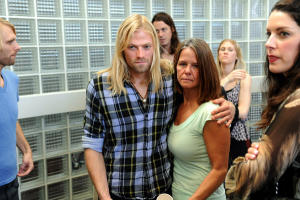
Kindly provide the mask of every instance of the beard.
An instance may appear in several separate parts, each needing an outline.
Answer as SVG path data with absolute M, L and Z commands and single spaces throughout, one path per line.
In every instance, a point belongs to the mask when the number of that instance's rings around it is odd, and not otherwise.
M 14 56 L 12 57 L 0 59 L 0 66 L 8 66 L 16 64 L 15 63 L 16 57 Z
M 132 63 L 128 64 L 130 70 L 135 72 L 138 73 L 142 73 L 149 72 L 151 65 L 152 64 L 149 60 L 145 59 L 140 59 L 142 60 L 137 60 Z

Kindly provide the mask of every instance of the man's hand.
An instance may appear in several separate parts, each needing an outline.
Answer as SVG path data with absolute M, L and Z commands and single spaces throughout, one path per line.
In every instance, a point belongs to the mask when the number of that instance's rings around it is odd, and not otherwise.
M 247 160 L 255 160 L 258 154 L 259 143 L 255 142 L 250 145 L 252 146 L 248 148 L 248 152 L 246 153 L 245 158 Z
M 232 102 L 227 101 L 223 98 L 219 98 L 212 101 L 215 105 L 216 104 L 220 105 L 220 107 L 216 109 L 211 112 L 212 116 L 212 120 L 216 120 L 216 119 L 218 120 L 217 124 L 226 123 L 226 126 L 229 127 L 234 117 L 235 113 L 235 107 Z
M 22 163 L 19 168 L 18 174 L 16 174 L 20 177 L 26 176 L 27 175 L 33 170 L 34 166 L 32 157 L 32 153 L 30 152 L 28 153 L 27 153 L 23 155 L 23 159 Z

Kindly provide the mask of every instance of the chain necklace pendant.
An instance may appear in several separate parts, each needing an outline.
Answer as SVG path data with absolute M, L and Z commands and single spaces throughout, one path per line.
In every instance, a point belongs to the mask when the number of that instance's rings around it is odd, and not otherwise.
M 133 83 L 131 82 L 130 82 L 133 87 L 136 91 L 136 92 L 140 98 L 143 104 L 145 105 L 147 101 L 148 91 L 147 89 L 146 94 L 144 98 L 139 92 L 139 90 L 137 90 L 137 89 Z
M 145 103 L 147 102 L 147 99 L 146 98 L 142 98 L 142 102 Z

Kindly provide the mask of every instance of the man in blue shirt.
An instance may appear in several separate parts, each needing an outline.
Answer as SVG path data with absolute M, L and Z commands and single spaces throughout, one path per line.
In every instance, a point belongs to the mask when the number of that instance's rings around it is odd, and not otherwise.
M 100 200 L 137 199 L 155 199 L 161 193 L 168 192 L 172 183 L 171 172 L 171 162 L 167 147 L 167 133 L 174 116 L 176 108 L 176 96 L 174 92 L 174 79 L 173 68 L 168 61 L 160 60 L 159 41 L 155 29 L 145 16 L 137 14 L 127 17 L 120 27 L 117 36 L 116 49 L 111 67 L 100 72 L 97 77 L 91 80 L 88 86 L 86 94 L 86 108 L 84 128 L 83 144 L 87 168 Z M 224 110 L 232 115 L 226 115 L 220 123 L 233 118 L 234 110 L 230 112 L 227 103 L 224 99 L 220 101 L 227 105 L 221 106 L 217 112 Z M 225 116 L 221 114 L 214 117 L 220 117 Z
M 17 176 L 21 177 L 29 174 L 33 168 L 32 151 L 24 135 L 18 120 L 18 108 L 17 104 L 18 100 L 18 77 L 11 71 L 4 69 L 5 66 L 13 65 L 15 61 L 16 55 L 20 48 L 20 47 L 16 41 L 16 34 L 14 26 L 6 20 L 0 18 L 0 74 L 1 72 L 0 81 L 0 157 L 0 200 L 18 200 L 18 183 Z M 18 171 L 17 167 L 16 150 L 16 146 L 19 148 L 23 155 L 23 161 Z

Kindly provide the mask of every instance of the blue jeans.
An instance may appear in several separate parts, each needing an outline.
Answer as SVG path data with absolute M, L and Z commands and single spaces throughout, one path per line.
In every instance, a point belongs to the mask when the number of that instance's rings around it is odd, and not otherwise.
M 18 191 L 19 185 L 18 180 L 16 177 L 13 181 L 5 185 L 1 186 L 0 187 L 0 200 L 19 200 Z

